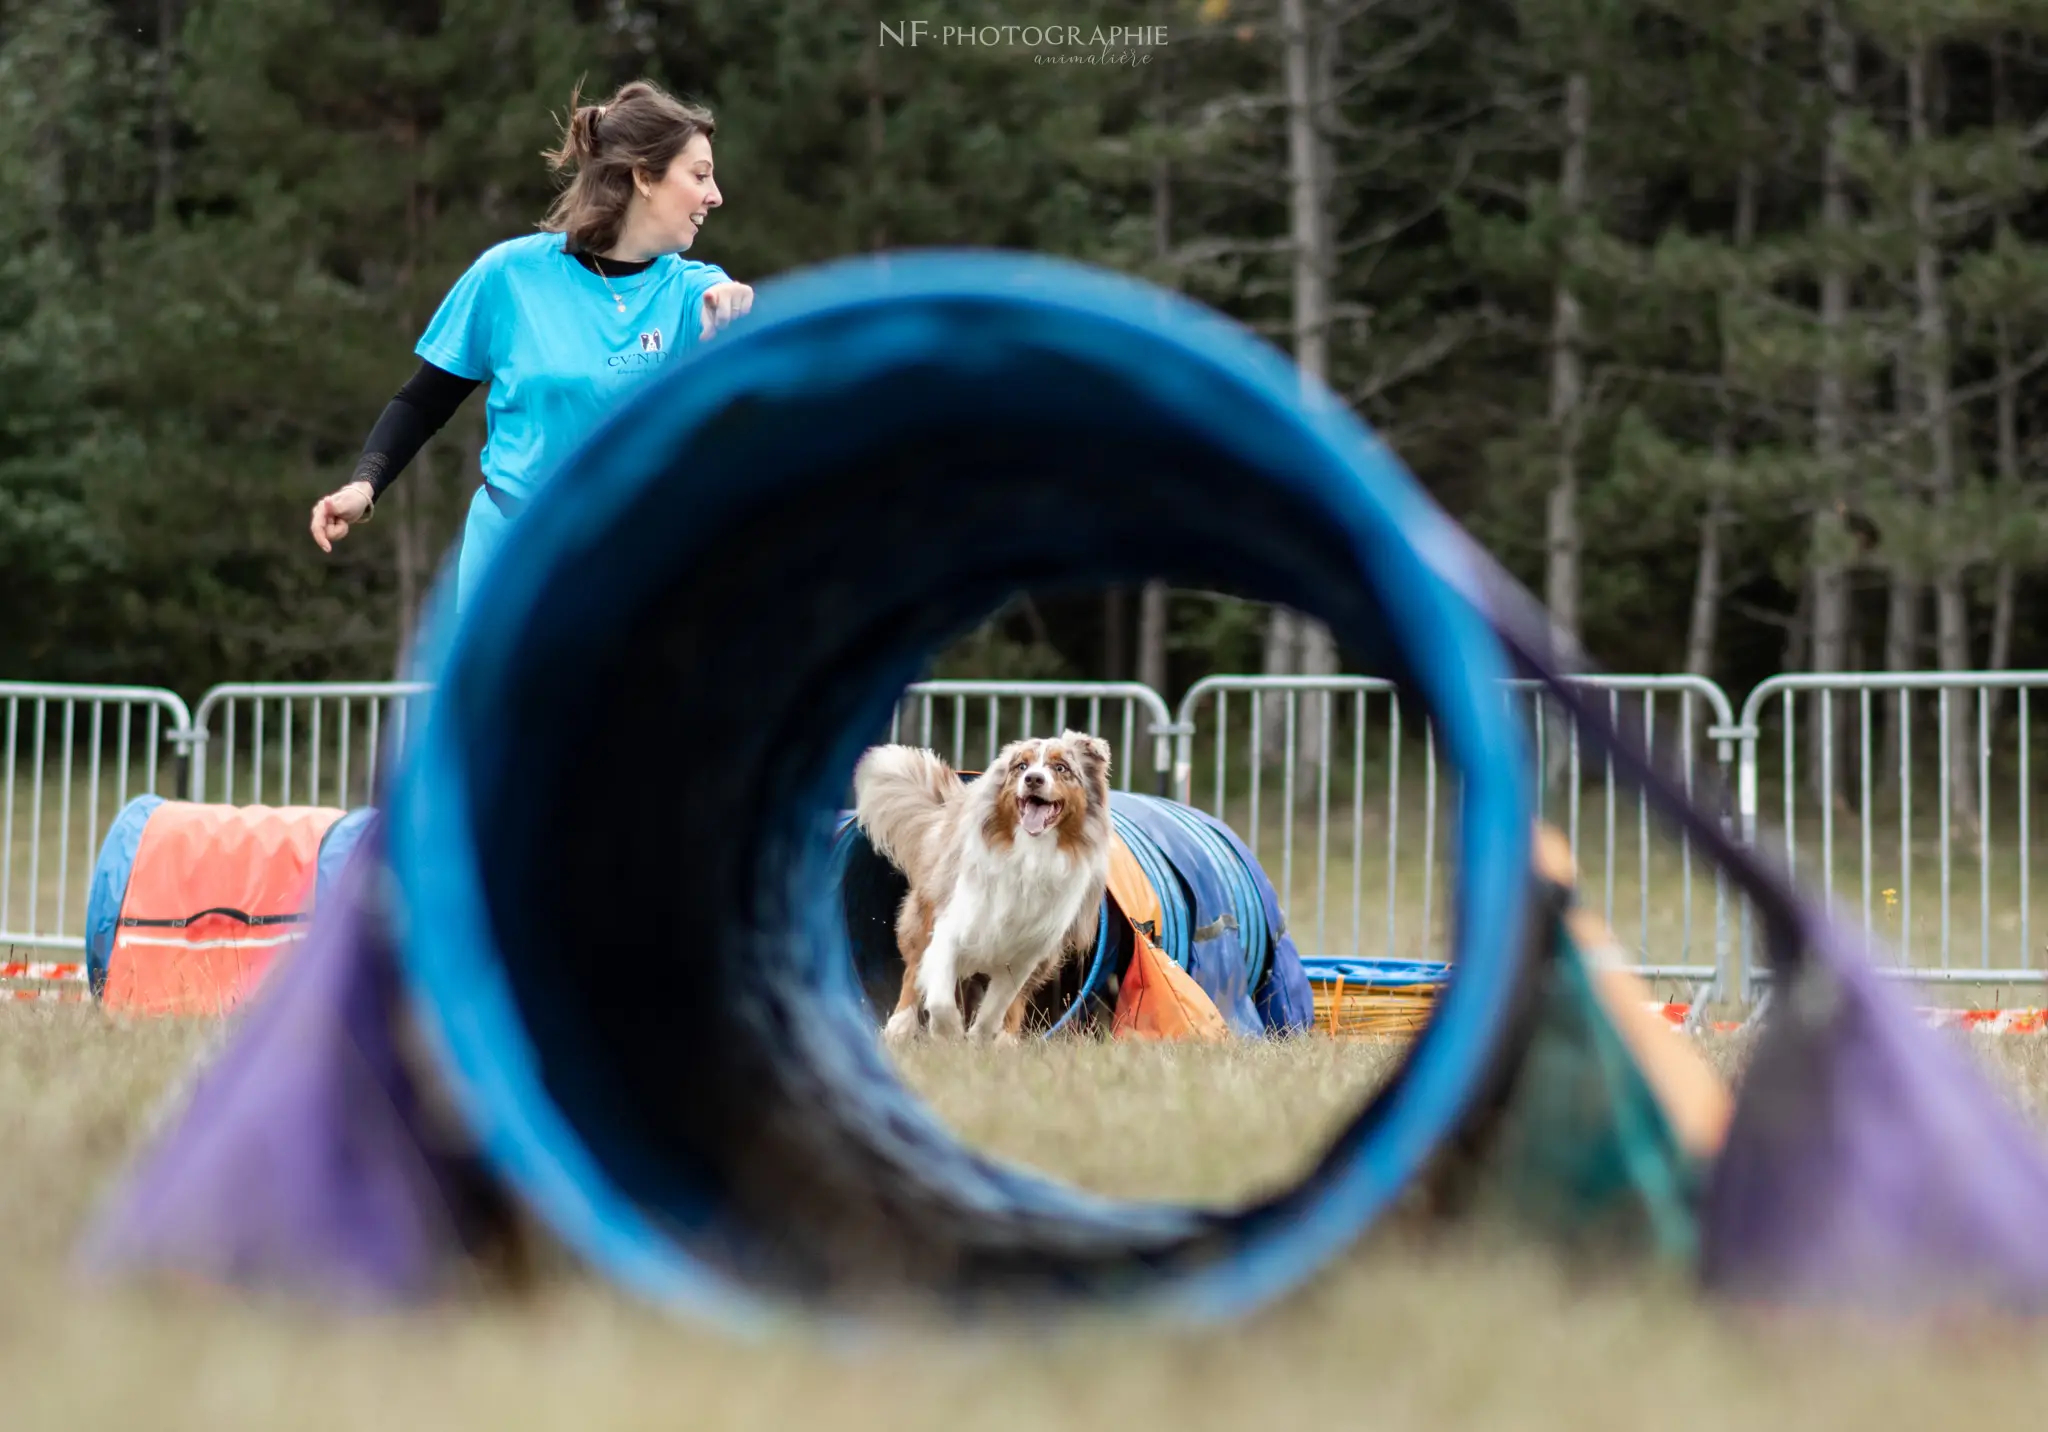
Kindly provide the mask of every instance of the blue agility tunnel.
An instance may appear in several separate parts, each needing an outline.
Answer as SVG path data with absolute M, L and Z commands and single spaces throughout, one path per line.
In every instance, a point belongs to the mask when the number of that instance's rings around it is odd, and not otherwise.
M 764 289 L 750 324 L 685 362 L 603 431 L 508 537 L 466 620 L 427 642 L 440 682 L 389 798 L 391 858 L 407 931 L 400 958 L 494 1167 L 583 1252 L 630 1283 L 713 1312 L 802 1298 L 927 1292 L 970 1301 L 1115 1294 L 1197 1312 L 1236 1311 L 1308 1276 L 1388 1205 L 1457 1122 L 1488 1064 L 1524 922 L 1531 820 L 1522 734 L 1497 697 L 1508 662 L 1482 616 L 1426 560 L 1451 560 L 1444 518 L 1348 411 L 1304 395 L 1294 366 L 1235 326 L 1150 288 L 1060 262 L 995 255 L 929 255 L 834 266 Z M 1019 588 L 1090 587 L 1160 576 L 1312 611 L 1418 691 L 1463 782 L 1453 982 L 1402 1077 L 1298 1191 L 1235 1217 L 1085 1198 L 962 1150 L 896 1086 L 867 1026 L 829 996 L 846 963 L 828 878 L 830 817 L 854 759 L 927 658 Z M 661 889 L 693 919 L 687 947 L 636 961 L 631 981 L 569 979 L 559 941 L 604 889 Z M 553 765 L 510 779 L 513 752 L 559 752 Z M 1054 537 L 1019 511 L 1059 514 Z
M 250 1016 L 249 1049 L 298 1002 L 388 1011 L 382 967 L 431 1059 L 405 1064 L 402 1043 L 358 1031 L 336 1045 L 390 1048 L 393 1108 L 411 1108 L 421 1083 L 444 1086 L 475 1170 L 392 1178 L 383 1202 L 269 1210 L 234 1200 L 236 1223 L 196 1236 L 175 1209 L 207 1193 L 210 1165 L 173 1131 L 94 1245 L 102 1259 L 258 1278 L 273 1263 L 311 1287 L 418 1289 L 465 1246 L 444 1212 L 477 1170 L 605 1275 L 671 1306 L 742 1327 L 782 1310 L 864 1310 L 932 1300 L 954 1309 L 1108 1302 L 1192 1319 L 1238 1315 L 1307 1280 L 1382 1215 L 1457 1128 L 1488 1078 L 1533 915 L 1525 741 L 1497 692 L 1508 658 L 1464 587 L 1462 539 L 1368 429 L 1245 329 L 1159 289 L 1066 262 L 1003 254 L 928 253 L 840 263 L 764 285 L 750 319 L 677 360 L 605 428 L 515 523 L 462 621 L 448 619 L 444 580 L 415 674 L 431 681 L 371 834 L 297 967 Z M 1285 604 L 1321 618 L 1424 702 L 1461 784 L 1451 983 L 1403 1069 L 1294 1187 L 1238 1211 L 1107 1201 L 963 1149 L 896 1081 L 860 1000 L 835 880 L 835 810 L 858 754 L 928 657 L 1014 593 L 1153 579 Z M 1176 871 L 1210 870 L 1182 899 L 1189 952 L 1240 1024 L 1296 1020 L 1307 993 L 1268 971 L 1280 918 L 1267 886 L 1220 859 L 1228 834 L 1167 804 L 1130 798 L 1118 818 Z M 188 1115 L 188 1129 L 235 1118 L 318 1140 L 291 1099 L 335 1101 L 316 1068 L 278 1078 L 268 1115 L 226 1092 L 256 1075 L 229 1051 Z M 591 910 L 641 908 L 657 890 L 663 914 L 625 937 Z M 350 1147 L 354 1167 L 426 1116 L 406 1115 Z

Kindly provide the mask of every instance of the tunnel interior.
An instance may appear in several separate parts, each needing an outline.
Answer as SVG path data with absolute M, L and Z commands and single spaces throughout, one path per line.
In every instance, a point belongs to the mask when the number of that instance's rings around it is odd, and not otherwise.
M 857 975 L 835 876 L 834 821 L 855 757 L 924 660 L 1020 590 L 1084 589 L 1157 577 L 1309 611 L 1407 681 L 1443 720 L 1451 755 L 1518 756 L 1508 717 L 1464 691 L 1497 675 L 1497 657 L 1411 545 L 1434 514 L 1363 430 L 1303 415 L 1265 350 L 1188 311 L 1133 312 L 1130 292 L 1047 296 L 953 270 L 904 295 L 901 274 L 764 303 L 718 363 L 682 363 L 610 426 L 556 486 L 513 535 L 477 597 L 492 613 L 442 633 L 441 682 L 396 795 L 394 859 L 413 914 L 404 946 L 410 977 L 431 990 L 462 982 L 461 1012 L 437 1015 L 455 1073 L 487 1117 L 492 1154 L 591 1253 L 657 1281 L 679 1266 L 723 1289 L 812 1302 L 936 1296 L 955 1305 L 1182 1289 L 1213 1300 L 1292 1280 L 1387 1205 L 1470 1103 L 1500 1024 L 1499 978 L 1519 957 L 1519 898 L 1503 872 L 1528 868 L 1519 770 L 1468 779 L 1458 837 L 1465 858 L 1453 942 L 1460 971 L 1404 1070 L 1291 1188 L 1239 1210 L 1115 1202 L 1083 1193 L 966 1150 L 893 1077 L 856 988 L 878 988 L 872 963 Z

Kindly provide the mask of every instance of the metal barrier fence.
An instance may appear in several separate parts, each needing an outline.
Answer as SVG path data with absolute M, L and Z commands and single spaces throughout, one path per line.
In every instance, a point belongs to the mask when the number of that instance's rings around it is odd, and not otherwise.
M 1430 723 L 1407 719 L 1391 682 L 1373 678 L 1216 676 L 1192 686 L 1179 707 L 1176 788 L 1180 799 L 1223 818 L 1241 833 L 1283 894 L 1290 930 L 1305 955 L 1415 957 L 1441 949 L 1447 912 L 1438 898 L 1440 861 L 1449 841 L 1440 831 L 1456 806 L 1439 771 Z M 1584 838 L 1585 770 L 1576 730 L 1557 742 L 1534 683 L 1510 682 L 1502 694 L 1526 719 L 1539 772 L 1538 813 L 1562 826 L 1578 856 L 1583 892 L 1603 906 L 1610 927 L 1635 947 L 1640 973 L 1725 989 L 1731 949 L 1728 891 L 1719 870 L 1696 885 L 1690 842 L 1654 837 L 1649 807 L 1639 791 L 1632 798 L 1633 874 L 1620 856 L 1624 800 L 1612 762 L 1604 762 L 1595 796 L 1603 811 L 1597 847 Z M 1678 742 L 1690 786 L 1694 759 L 1707 753 L 1724 772 L 1734 764 L 1736 734 L 1726 694 L 1708 680 L 1685 676 L 1599 676 L 1582 683 L 1607 693 L 1610 716 L 1638 730 L 1654 752 L 1665 740 Z M 1625 892 L 1633 896 L 1634 931 L 1618 907 Z M 1242 697 L 1243 715 L 1234 721 L 1232 697 Z
M 1887 941 L 1900 977 L 1957 984 L 2048 984 L 2048 962 L 2032 950 L 2031 692 L 2048 685 L 2048 672 L 1776 676 L 1750 693 L 1737 720 L 1724 693 L 1708 680 L 1670 676 L 1585 678 L 1647 743 L 1736 773 L 1738 833 L 1754 845 L 1781 819 L 1784 860 L 1804 883 L 1859 905 L 1863 928 Z M 1445 916 L 1439 878 L 1456 804 L 1453 780 L 1439 770 L 1427 723 L 1410 718 L 1385 680 L 1214 676 L 1195 685 L 1175 711 L 1142 683 L 935 681 L 912 686 L 892 714 L 887 737 L 934 746 L 963 768 L 984 765 L 1007 738 L 1073 724 L 1110 738 L 1118 754 L 1118 788 L 1153 787 L 1227 818 L 1272 872 L 1304 954 L 1413 955 L 1439 945 Z M 146 791 L 227 802 L 353 805 L 371 798 L 379 760 L 403 734 L 418 682 L 216 686 L 190 712 L 176 694 L 158 688 L 0 683 L 0 948 L 79 949 L 86 882 L 110 820 L 133 795 Z M 1609 762 L 1587 772 L 1575 732 L 1560 738 L 1524 682 L 1508 684 L 1534 739 L 1541 812 L 1564 829 L 1580 859 L 1582 886 L 1652 977 L 1697 981 L 1750 1001 L 1759 982 L 1750 912 L 1715 871 L 1696 880 L 1691 846 L 1653 831 L 1644 798 L 1623 791 Z
M 908 688 L 893 714 L 887 740 L 911 742 L 939 751 L 959 770 L 991 765 L 1003 742 L 1030 734 L 1047 734 L 1073 725 L 1112 742 L 1112 785 L 1133 791 L 1140 762 L 1133 756 L 1149 743 L 1154 787 L 1158 794 L 1171 793 L 1176 728 L 1165 700 L 1151 687 L 1135 682 L 1073 683 L 1022 681 L 943 680 L 918 683 Z M 1041 726 L 1033 715 L 1044 714 L 1049 721 Z M 1014 726 L 1006 717 L 1014 712 Z
M 180 759 L 192 723 L 184 702 L 173 693 L 153 688 L 0 682 L 0 837 L 0 953 L 9 948 L 82 949 L 84 894 L 106 828 L 132 796 L 145 793 L 174 794 L 181 783 Z
M 402 744 L 413 700 L 431 689 L 424 683 L 223 684 L 207 692 L 193 714 L 191 799 L 253 803 L 319 803 L 330 793 L 343 808 L 370 799 L 386 729 Z M 1155 785 L 1165 791 L 1172 767 L 1172 726 L 1168 706 L 1154 690 L 1137 682 L 1066 683 L 1043 681 L 937 680 L 911 685 L 892 713 L 887 740 L 911 740 L 933 747 L 964 769 L 989 763 L 1004 742 L 1038 729 L 1043 715 L 1057 728 L 1076 720 L 1116 742 L 1119 787 L 1132 790 L 1137 764 L 1121 756 L 1150 741 Z
M 1892 961 L 1892 974 L 1915 982 L 1970 985 L 2041 985 L 2048 975 L 2031 941 L 2030 890 L 2035 844 L 2032 836 L 2030 696 L 2048 684 L 2048 672 L 1786 674 L 1761 683 L 1744 702 L 1739 725 L 1745 738 L 1739 792 L 1743 837 L 1757 844 L 1763 817 L 1778 819 L 1782 857 L 1795 877 L 1849 909 Z M 1749 1002 L 1760 979 L 1750 912 L 1742 911 L 1742 998 Z M 1938 882 L 1931 912 L 1924 894 L 1916 901 L 1915 864 L 1932 865 Z M 1838 853 L 1853 849 L 1855 870 L 1845 891 L 1839 887 Z M 1975 949 L 1958 950 L 1958 934 L 1975 924 Z
M 402 743 L 414 699 L 431 689 L 425 682 L 366 682 L 362 683 L 243 683 L 218 685 L 204 694 L 192 717 L 190 800 L 283 806 L 332 804 L 345 808 L 370 801 L 387 730 Z
M 355 806 L 371 800 L 380 762 L 405 735 L 414 700 L 430 688 L 418 682 L 238 683 L 212 687 L 191 712 L 174 692 L 149 688 L 0 683 L 0 702 L 5 702 L 5 766 L 0 768 L 0 954 L 10 948 L 82 950 L 85 885 L 110 823 L 133 795 L 148 792 L 222 803 Z M 1151 688 L 1135 683 L 932 681 L 912 686 L 891 717 L 890 739 L 913 739 L 945 749 L 963 767 L 1048 718 L 1058 726 L 1077 721 L 1117 743 L 1120 788 L 1135 789 L 1144 762 L 1126 756 L 1150 746 L 1151 785 L 1164 792 L 1170 779 L 1173 731 L 1168 706 Z M 76 962 L 0 961 L 0 994 L 13 982 L 75 979 Z

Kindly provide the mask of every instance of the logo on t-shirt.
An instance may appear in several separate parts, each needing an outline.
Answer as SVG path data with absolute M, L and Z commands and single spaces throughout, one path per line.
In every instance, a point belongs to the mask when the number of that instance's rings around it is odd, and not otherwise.
M 620 376 L 651 373 L 666 361 L 667 355 L 664 349 L 664 336 L 660 328 L 639 332 L 637 348 L 624 348 L 607 355 L 604 360 L 604 367 Z

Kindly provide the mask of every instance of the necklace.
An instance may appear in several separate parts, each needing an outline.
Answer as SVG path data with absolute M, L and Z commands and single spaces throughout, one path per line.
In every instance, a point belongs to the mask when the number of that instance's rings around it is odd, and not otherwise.
M 615 302 L 617 314 L 624 315 L 626 311 L 626 304 L 624 298 L 612 286 L 602 267 L 602 260 L 592 254 L 592 263 L 594 270 L 605 285 Z

